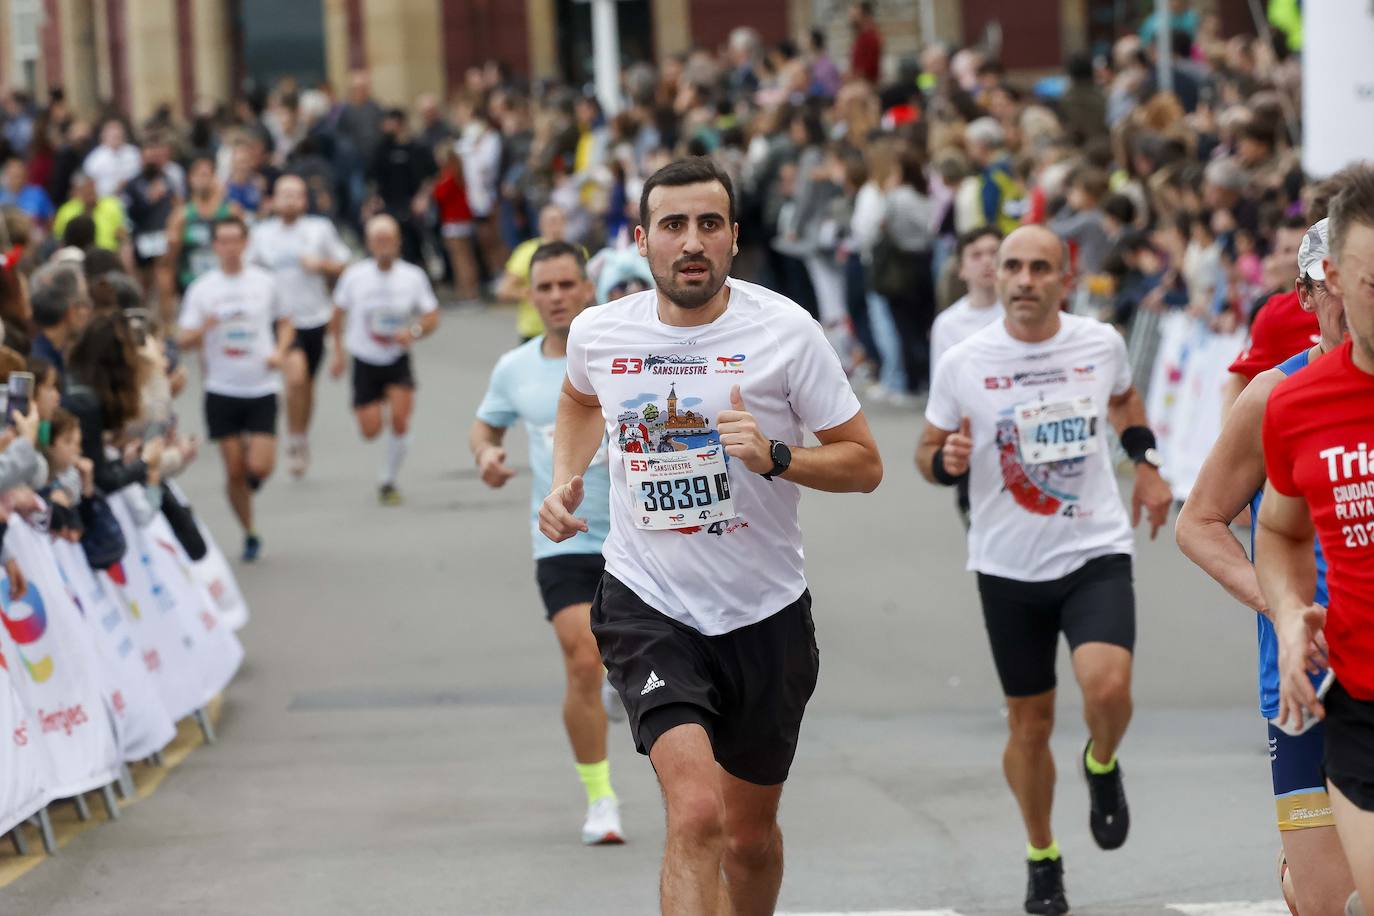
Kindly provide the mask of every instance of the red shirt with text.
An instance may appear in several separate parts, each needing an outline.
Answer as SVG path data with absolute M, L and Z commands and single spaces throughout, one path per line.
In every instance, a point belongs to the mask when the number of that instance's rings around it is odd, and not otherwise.
M 1352 342 L 1347 341 L 1339 349 L 1280 383 L 1269 398 L 1262 427 L 1267 477 L 1278 493 L 1305 499 L 1327 560 L 1330 603 L 1325 631 L 1336 678 L 1353 697 L 1374 702 L 1374 376 L 1361 370 L 1352 360 Z

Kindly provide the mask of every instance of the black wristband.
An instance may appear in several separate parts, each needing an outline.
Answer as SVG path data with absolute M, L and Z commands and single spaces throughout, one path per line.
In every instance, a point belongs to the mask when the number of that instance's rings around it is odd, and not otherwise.
M 1123 449 L 1133 462 L 1139 462 L 1145 460 L 1145 452 L 1156 447 L 1156 441 L 1154 433 L 1147 426 L 1133 426 L 1125 429 L 1120 435 L 1120 439 Z
M 968 470 L 959 475 L 951 475 L 943 464 L 943 445 L 935 451 L 932 460 L 932 475 L 937 483 L 944 486 L 953 486 L 968 476 Z

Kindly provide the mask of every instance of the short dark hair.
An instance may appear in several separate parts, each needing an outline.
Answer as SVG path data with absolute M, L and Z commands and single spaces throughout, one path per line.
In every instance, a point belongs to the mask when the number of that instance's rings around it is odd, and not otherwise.
M 728 218 L 732 227 L 736 220 L 735 194 L 730 176 L 711 157 L 697 156 L 678 160 L 658 170 L 645 182 L 641 193 L 639 209 L 640 222 L 647 234 L 649 222 L 649 196 L 656 187 L 676 187 L 702 183 L 717 182 L 724 187 L 729 201 Z
M 983 238 L 993 238 L 1000 244 L 1004 237 L 1002 232 L 994 226 L 986 225 L 967 231 L 957 238 L 957 257 L 961 260 L 966 249 Z
M 219 218 L 214 221 L 212 228 L 212 240 L 217 238 L 222 227 L 229 226 L 234 226 L 239 229 L 245 240 L 247 240 L 249 233 L 248 226 L 244 219 L 236 215 L 231 214 Z
M 67 246 L 85 249 L 95 244 L 96 229 L 94 221 L 89 215 L 81 214 L 70 219 L 64 229 L 62 241 Z
M 1138 213 L 1134 202 L 1131 198 L 1121 194 L 1112 194 L 1106 198 L 1102 205 L 1103 212 L 1125 226 L 1133 223 Z
M 79 420 L 75 415 L 62 407 L 54 409 L 50 422 L 50 441 L 54 442 L 59 438 L 71 431 L 80 429 Z
M 1355 223 L 1374 228 L 1374 166 L 1364 163 L 1345 168 L 1334 177 L 1340 189 L 1330 203 L 1328 215 L 1329 248 L 1332 258 L 1339 262 L 1343 251 L 1347 233 Z
M 540 245 L 533 254 L 530 261 L 530 275 L 532 279 L 534 266 L 541 262 L 556 259 L 562 257 L 569 257 L 573 259 L 582 277 L 586 278 L 586 272 L 585 259 L 579 247 L 565 241 L 552 241 Z

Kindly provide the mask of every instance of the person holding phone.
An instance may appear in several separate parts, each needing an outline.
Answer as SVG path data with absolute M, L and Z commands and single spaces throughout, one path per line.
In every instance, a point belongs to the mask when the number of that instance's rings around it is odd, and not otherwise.
M 212 240 L 220 266 L 195 280 L 187 290 L 179 322 L 178 345 L 184 349 L 201 349 L 204 361 L 205 412 L 208 437 L 218 443 L 225 467 L 227 496 L 244 532 L 243 562 L 255 562 L 263 544 L 254 524 L 252 497 L 275 469 L 278 396 L 282 388 L 281 369 L 293 343 L 294 329 L 271 274 L 244 263 L 249 231 L 243 219 L 231 215 L 214 223 Z

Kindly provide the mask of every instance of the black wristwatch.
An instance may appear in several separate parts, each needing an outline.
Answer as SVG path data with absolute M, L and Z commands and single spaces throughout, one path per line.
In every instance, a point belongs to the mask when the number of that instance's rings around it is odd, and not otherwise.
M 773 477 L 782 474 L 790 467 L 791 457 L 790 447 L 786 443 L 776 440 L 770 440 L 770 454 L 773 464 L 772 468 L 762 476 L 766 479 L 771 481 Z

